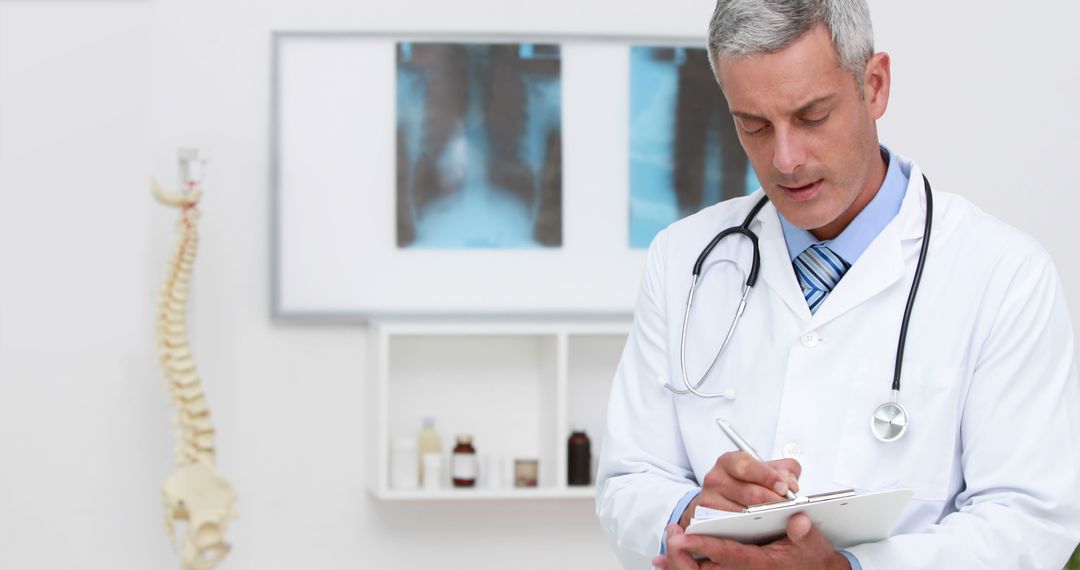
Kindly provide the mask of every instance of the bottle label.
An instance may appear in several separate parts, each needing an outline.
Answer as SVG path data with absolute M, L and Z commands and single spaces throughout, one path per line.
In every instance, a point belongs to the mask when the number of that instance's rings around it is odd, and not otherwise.
M 476 455 L 474 454 L 454 454 L 452 458 L 452 478 L 462 480 L 476 480 L 478 469 Z

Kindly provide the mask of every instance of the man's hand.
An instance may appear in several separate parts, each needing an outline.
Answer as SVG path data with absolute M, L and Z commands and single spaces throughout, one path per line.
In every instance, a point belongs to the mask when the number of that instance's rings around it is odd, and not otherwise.
M 721 570 L 730 569 L 763 570 L 797 568 L 803 570 L 851 570 L 847 559 L 835 551 L 830 543 L 821 532 L 814 528 L 808 516 L 800 513 L 789 518 L 786 537 L 764 546 L 750 546 L 724 539 L 700 535 L 687 535 L 680 526 L 673 524 L 667 528 L 667 554 L 654 558 L 652 562 L 654 566 L 663 570 Z M 694 555 L 704 556 L 705 560 L 695 560 Z
M 737 512 L 746 506 L 782 500 L 789 489 L 794 492 L 798 491 L 798 478 L 801 474 L 801 466 L 795 459 L 783 459 L 761 463 L 749 454 L 741 451 L 726 453 L 719 457 L 714 466 L 705 476 L 700 494 L 687 505 L 679 520 L 679 526 L 685 530 L 697 506 Z

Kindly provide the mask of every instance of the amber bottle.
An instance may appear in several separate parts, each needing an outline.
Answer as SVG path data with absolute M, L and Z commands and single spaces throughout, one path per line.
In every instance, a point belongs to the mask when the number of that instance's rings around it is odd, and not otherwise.
M 583 430 L 574 430 L 568 442 L 568 486 L 588 486 L 591 482 L 591 447 L 590 440 Z
M 453 450 L 452 459 L 452 478 L 454 487 L 474 487 L 476 482 L 478 467 L 476 452 L 472 444 L 472 437 L 468 435 L 458 435 L 456 446 Z

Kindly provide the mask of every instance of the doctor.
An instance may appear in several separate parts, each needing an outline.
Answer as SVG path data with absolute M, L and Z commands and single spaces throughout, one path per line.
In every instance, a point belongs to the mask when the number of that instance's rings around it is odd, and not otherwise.
M 709 52 L 743 146 L 764 188 L 750 196 L 714 205 L 663 230 L 650 246 L 633 327 L 614 380 L 598 480 L 597 513 L 624 566 L 638 568 L 861 568 L 867 569 L 1061 568 L 1080 539 L 1080 394 L 1072 331 L 1057 274 L 1046 252 L 1034 241 L 957 196 L 935 189 L 924 273 L 911 314 L 898 399 L 911 421 L 900 439 L 883 443 L 869 429 L 874 408 L 890 399 L 899 332 L 925 233 L 927 198 L 919 165 L 879 144 L 875 121 L 885 113 L 890 95 L 890 58 L 874 51 L 869 11 L 863 0 L 719 0 L 709 31 Z M 837 552 L 802 514 L 791 519 L 787 538 L 759 547 L 682 533 L 697 505 L 729 510 L 778 499 L 789 489 L 808 494 L 846 488 L 868 491 L 899 487 L 912 489 L 915 495 L 890 539 Z M 677 396 L 663 385 L 685 390 L 679 356 L 684 313 L 695 259 L 721 229 L 740 225 L 764 193 L 770 199 L 748 225 L 760 240 L 760 279 L 748 296 L 745 314 L 700 390 L 724 397 Z M 751 240 L 734 235 L 719 242 L 702 267 L 686 334 L 686 372 L 691 384 L 704 375 L 724 338 L 750 268 Z M 768 461 L 764 465 L 736 450 L 715 424 L 718 417 L 730 421 Z

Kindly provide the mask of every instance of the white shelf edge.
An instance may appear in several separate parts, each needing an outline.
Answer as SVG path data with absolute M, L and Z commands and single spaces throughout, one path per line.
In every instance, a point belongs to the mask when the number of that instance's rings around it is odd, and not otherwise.
M 630 322 L 624 325 L 597 326 L 587 327 L 583 327 L 579 329 L 568 329 L 567 334 L 572 337 L 587 336 L 625 336 L 630 333 L 632 325 Z
M 568 364 L 569 358 L 569 348 L 568 333 L 560 332 L 556 338 L 556 404 L 554 433 L 556 466 L 555 473 L 557 480 L 557 489 L 566 488 L 568 483 L 567 472 L 568 459 L 565 452 L 567 439 L 569 401 L 568 403 L 569 388 L 568 384 L 569 378 Z
M 472 336 L 495 335 L 518 335 L 525 336 L 566 334 L 573 335 L 614 335 L 627 334 L 631 327 L 631 321 L 597 322 L 571 322 L 549 323 L 509 322 L 435 322 L 421 323 L 381 322 L 375 321 L 373 325 L 385 334 L 395 336 L 454 335 Z
M 575 488 L 540 488 L 522 489 L 518 488 L 502 489 L 451 489 L 425 490 L 421 489 L 413 490 L 381 490 L 371 493 L 375 498 L 385 501 L 465 501 L 488 500 L 573 500 L 594 499 L 596 492 L 594 486 Z

